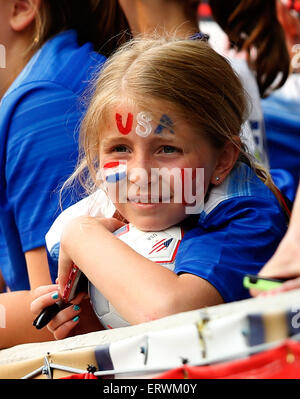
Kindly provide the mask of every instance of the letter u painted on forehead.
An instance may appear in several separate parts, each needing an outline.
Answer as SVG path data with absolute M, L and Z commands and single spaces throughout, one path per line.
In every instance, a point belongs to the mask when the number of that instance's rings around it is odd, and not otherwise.
M 133 114 L 129 112 L 127 116 L 126 126 L 123 126 L 122 115 L 118 113 L 116 113 L 115 118 L 116 116 L 116 121 L 118 129 L 121 134 L 125 135 L 129 134 L 132 129 L 133 123 Z

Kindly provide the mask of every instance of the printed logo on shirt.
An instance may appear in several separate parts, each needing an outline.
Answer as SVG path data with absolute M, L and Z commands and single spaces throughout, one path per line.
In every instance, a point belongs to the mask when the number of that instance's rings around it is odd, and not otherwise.
M 175 260 L 178 248 L 184 234 L 184 232 L 182 228 L 178 226 L 174 226 L 165 230 L 157 232 L 144 232 L 139 230 L 131 224 L 127 224 L 113 233 L 121 240 L 131 247 L 137 252 L 143 256 L 157 263 L 162 264 L 171 269 L 172 271 L 175 265 Z
M 153 253 L 157 253 L 163 250 L 166 250 L 169 246 L 173 240 L 173 238 L 170 239 L 162 240 L 161 240 L 154 244 L 149 253 L 150 256 Z

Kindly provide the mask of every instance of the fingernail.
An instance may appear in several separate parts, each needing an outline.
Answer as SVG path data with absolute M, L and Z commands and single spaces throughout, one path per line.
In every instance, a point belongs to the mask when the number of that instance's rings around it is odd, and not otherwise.
M 55 300 L 59 298 L 59 296 L 58 292 L 56 292 L 52 294 L 52 298 Z
M 74 305 L 73 307 L 74 311 L 79 311 L 80 310 L 80 306 L 78 305 Z
M 79 320 L 79 316 L 77 316 L 72 319 L 73 322 L 77 322 Z

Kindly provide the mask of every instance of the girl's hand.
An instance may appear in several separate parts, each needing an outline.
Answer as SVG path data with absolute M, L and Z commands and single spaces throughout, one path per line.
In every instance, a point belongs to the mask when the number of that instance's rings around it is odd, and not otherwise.
M 79 305 L 86 294 L 81 292 L 71 303 L 73 304 L 63 309 L 48 323 L 47 327 L 49 331 L 53 333 L 55 339 L 62 339 L 68 336 L 71 332 L 77 325 L 79 321 L 79 315 L 81 312 L 81 308 Z M 31 304 L 31 311 L 37 316 L 44 308 L 60 301 L 61 299 L 59 292 L 59 287 L 56 283 L 55 285 L 42 286 L 35 289 L 33 293 L 33 297 L 34 299 Z
M 74 264 L 80 268 L 80 266 L 76 264 L 76 260 L 74 258 L 74 254 L 80 247 L 80 240 L 78 237 L 83 230 L 89 234 L 94 234 L 95 229 L 100 226 L 111 232 L 113 232 L 124 225 L 125 223 L 115 218 L 102 218 L 82 216 L 72 220 L 70 223 L 68 223 L 63 231 L 61 238 L 59 259 L 58 280 L 60 292 L 63 293 L 64 288 L 67 284 L 70 271 Z M 99 231 L 97 231 L 98 235 Z
M 250 292 L 253 297 L 260 296 L 266 296 L 275 295 L 280 293 L 289 291 L 291 290 L 300 289 L 300 276 L 296 278 L 292 279 L 282 283 L 280 286 L 274 289 L 266 291 L 261 291 L 253 289 L 250 290 Z

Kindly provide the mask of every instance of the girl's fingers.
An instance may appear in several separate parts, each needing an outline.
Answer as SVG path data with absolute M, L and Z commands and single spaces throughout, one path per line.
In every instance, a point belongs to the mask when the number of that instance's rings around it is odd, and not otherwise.
M 78 324 L 80 319 L 79 316 L 75 316 L 72 320 L 70 320 L 59 326 L 56 330 L 52 331 L 48 323 L 47 327 L 53 334 L 56 340 L 58 340 L 66 338 L 70 333 L 74 327 Z
M 274 295 L 296 289 L 300 289 L 300 276 L 296 278 L 292 279 L 282 283 L 280 286 L 274 289 L 264 292 L 258 290 L 252 289 L 251 288 L 250 292 L 252 296 L 265 296 Z
M 290 291 L 289 290 L 299 289 L 300 287 L 300 277 L 297 278 L 293 279 L 292 279 L 285 282 L 279 287 L 275 290 L 274 289 L 274 293 Z
M 46 285 L 40 286 L 36 288 L 32 291 L 32 298 L 35 299 L 47 293 L 52 293 L 50 292 L 58 291 L 59 287 L 59 285 L 57 284 L 52 284 L 50 285 Z
M 73 324 L 74 323 L 78 321 L 78 317 L 81 312 L 81 308 L 80 305 L 76 304 L 74 305 L 68 306 L 68 307 L 60 311 L 48 324 L 48 328 L 52 333 L 56 334 L 57 330 L 58 331 L 62 332 L 67 330 L 62 326 L 66 325 L 70 327 L 74 326 L 68 322 L 73 321 Z
M 47 327 L 49 331 L 51 331 L 56 339 L 62 339 L 68 336 L 72 329 L 78 324 L 79 320 L 79 315 L 82 311 L 80 303 L 86 295 L 86 293 L 82 292 L 75 297 L 71 305 L 66 308 L 62 310 L 48 323 Z
M 56 287 L 56 290 L 53 290 L 36 298 L 36 299 L 31 302 L 30 309 L 32 313 L 36 315 L 40 313 L 43 309 L 51 305 L 52 305 L 60 300 L 59 292 L 58 291 Z

